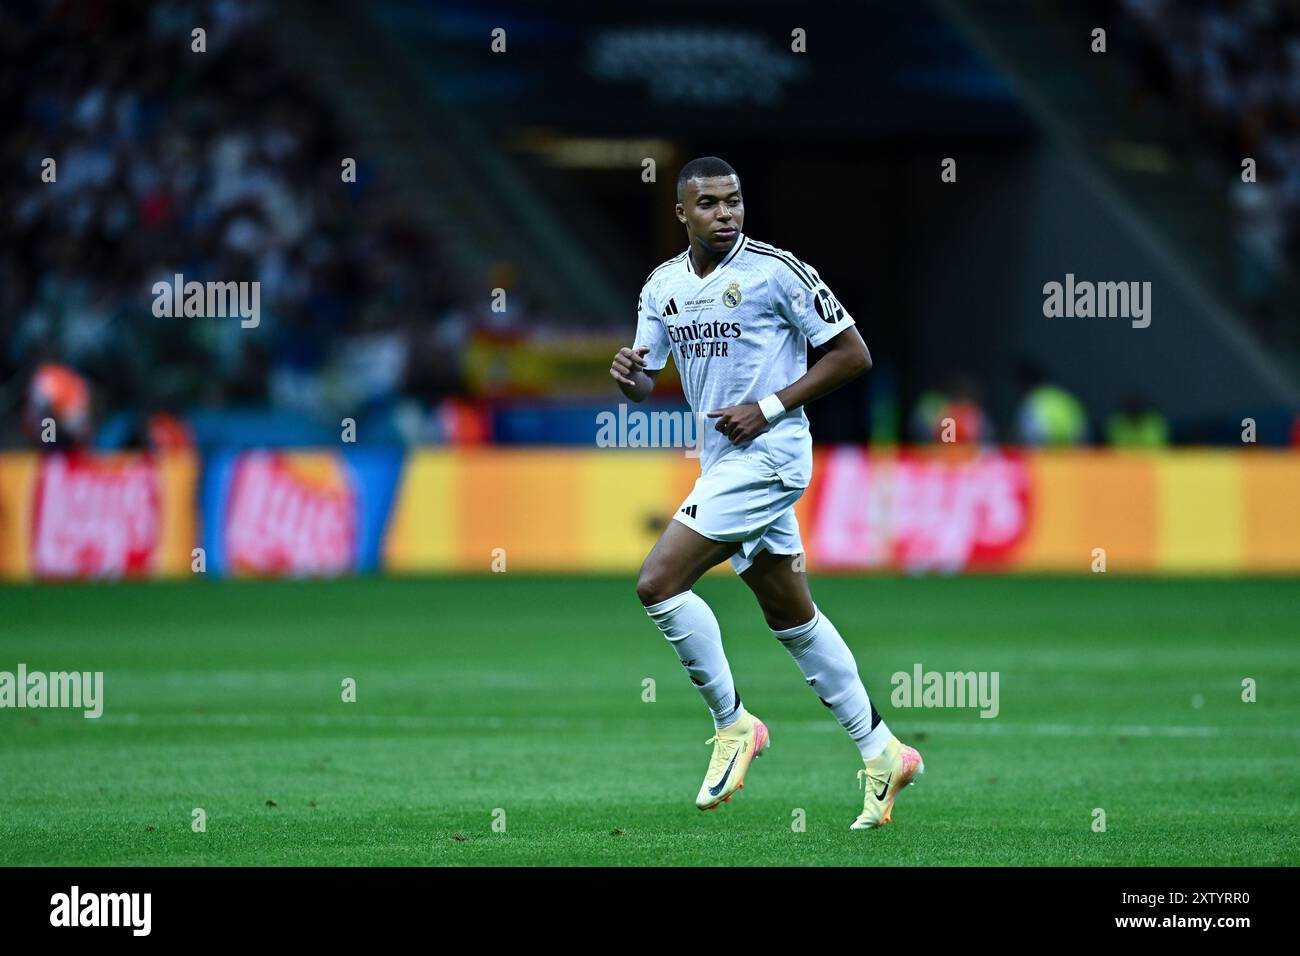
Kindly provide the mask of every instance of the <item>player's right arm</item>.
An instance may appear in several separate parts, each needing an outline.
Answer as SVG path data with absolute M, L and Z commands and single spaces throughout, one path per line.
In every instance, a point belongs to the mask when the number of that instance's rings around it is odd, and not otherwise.
M 615 379 L 624 395 L 634 402 L 641 402 L 652 392 L 657 376 L 662 369 L 650 370 L 646 368 L 646 356 L 651 349 L 648 345 L 635 348 L 622 347 L 616 354 L 611 365 L 610 374 Z
M 638 322 L 634 346 L 621 348 L 615 356 L 611 365 L 610 373 L 626 397 L 635 402 L 642 402 L 652 391 L 658 374 L 665 366 L 670 349 L 669 337 L 657 312 L 648 282 L 638 299 Z

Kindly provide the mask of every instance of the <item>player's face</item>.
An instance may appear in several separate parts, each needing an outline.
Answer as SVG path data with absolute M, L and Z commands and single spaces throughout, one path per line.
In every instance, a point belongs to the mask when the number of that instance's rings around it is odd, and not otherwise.
M 723 177 L 697 178 L 688 181 L 683 201 L 676 206 L 677 217 L 686 225 L 692 241 L 702 244 L 720 254 L 728 252 L 739 235 L 743 225 L 744 209 L 738 176 L 732 175 Z

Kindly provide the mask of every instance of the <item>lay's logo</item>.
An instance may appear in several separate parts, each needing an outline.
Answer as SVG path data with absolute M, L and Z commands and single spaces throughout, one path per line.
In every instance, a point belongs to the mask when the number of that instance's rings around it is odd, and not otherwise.
M 328 576 L 349 572 L 355 568 L 357 552 L 357 495 L 341 462 L 328 454 L 283 454 L 271 452 L 247 452 L 235 462 L 224 529 L 226 554 L 235 574 L 264 575 Z
M 158 468 L 149 457 L 119 456 L 97 457 L 82 453 L 48 455 L 41 458 L 34 492 L 32 514 L 32 566 L 37 577 L 95 577 L 108 578 L 149 573 L 154 569 L 160 540 L 161 502 Z
M 1032 474 L 1023 456 L 1008 452 L 901 453 L 892 455 L 842 446 L 827 453 L 819 464 L 820 476 L 812 525 L 817 560 L 824 568 L 867 569 L 890 567 L 910 572 L 993 570 L 1010 566 L 1030 530 Z

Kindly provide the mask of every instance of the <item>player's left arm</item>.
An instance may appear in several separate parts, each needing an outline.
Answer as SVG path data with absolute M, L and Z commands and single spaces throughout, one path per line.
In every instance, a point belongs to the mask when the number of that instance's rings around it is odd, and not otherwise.
M 716 428 L 736 444 L 751 440 L 764 431 L 781 415 L 824 396 L 868 371 L 872 366 L 871 356 L 853 321 L 812 267 L 792 259 L 796 266 L 775 270 L 773 297 L 776 309 L 816 347 L 826 352 L 804 375 L 786 387 L 760 401 L 709 412 L 709 417 L 718 419 Z
M 821 347 L 827 352 L 802 376 L 790 385 L 775 394 L 787 410 L 797 408 L 824 396 L 866 373 L 872 368 L 872 359 L 866 344 L 855 326 L 849 324 Z
M 802 377 L 774 394 L 786 411 L 805 405 L 837 389 L 870 370 L 872 361 L 868 348 L 854 325 L 849 325 L 822 346 L 827 351 Z M 748 403 L 709 412 L 708 417 L 718 419 L 715 427 L 736 444 L 748 441 L 767 430 L 770 423 L 759 403 Z

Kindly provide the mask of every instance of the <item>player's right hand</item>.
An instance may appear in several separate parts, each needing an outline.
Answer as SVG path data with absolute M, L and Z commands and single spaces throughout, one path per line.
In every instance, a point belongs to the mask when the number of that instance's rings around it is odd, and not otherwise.
M 620 349 L 613 359 L 610 371 L 611 376 L 619 383 L 632 387 L 636 387 L 636 383 L 633 379 L 635 372 L 646 367 L 645 357 L 651 349 L 647 346 L 643 346 L 636 349 L 625 347 Z

